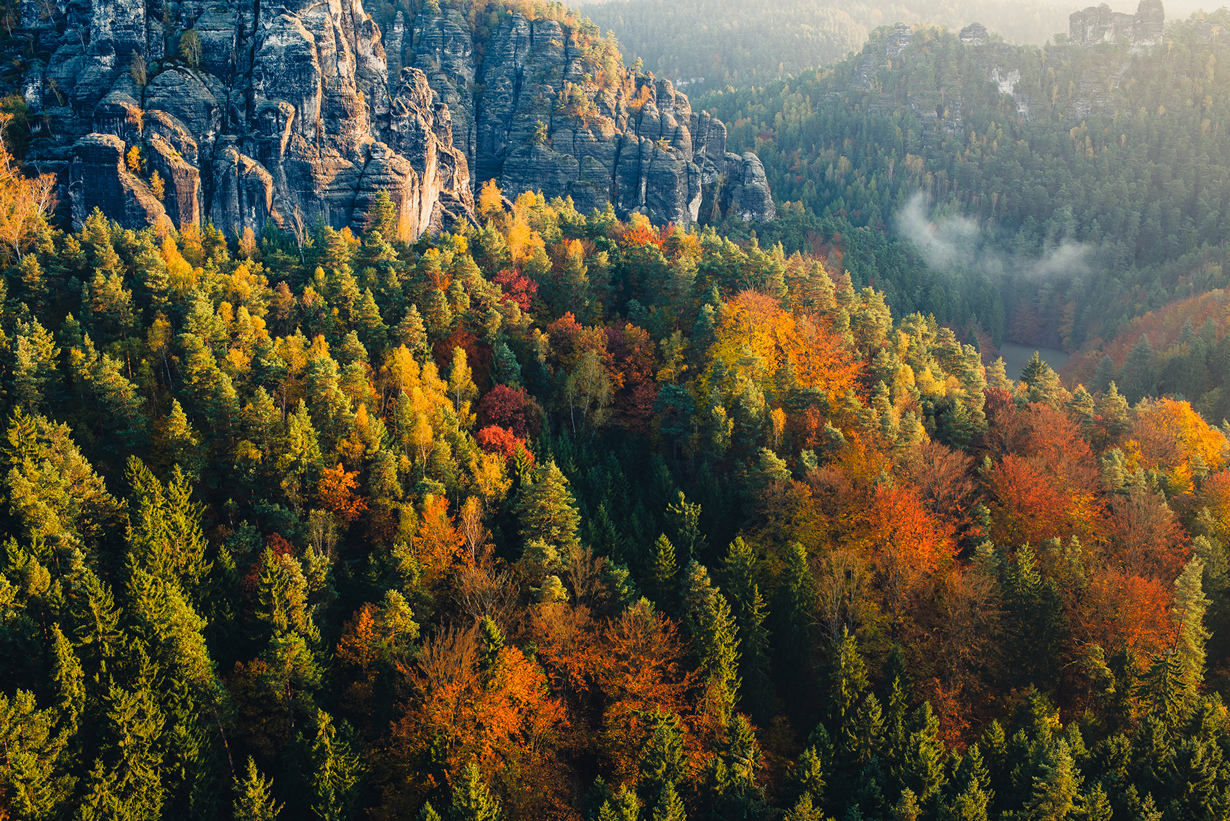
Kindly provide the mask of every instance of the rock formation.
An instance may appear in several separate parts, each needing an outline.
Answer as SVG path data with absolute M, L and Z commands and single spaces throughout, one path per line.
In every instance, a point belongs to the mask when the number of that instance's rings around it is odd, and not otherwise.
M 1141 0 L 1135 15 L 1112 11 L 1106 3 L 1070 14 L 1069 43 L 1087 46 L 1102 43 L 1128 44 L 1137 50 L 1151 49 L 1161 41 L 1164 29 L 1165 15 L 1162 0 Z
M 695 222 L 706 199 L 715 206 L 704 210 L 706 218 L 734 213 L 746 220 L 765 221 L 775 214 L 761 165 L 725 150 L 726 127 L 703 112 L 693 112 L 687 97 L 668 82 L 628 73 L 603 85 L 594 79 L 602 70 L 578 39 L 578 33 L 552 19 L 530 20 L 512 13 L 485 43 L 483 58 L 463 20 L 444 14 L 424 14 L 410 24 L 398 11 L 386 42 L 390 64 L 415 66 L 425 72 L 433 89 L 452 111 L 454 145 L 464 146 L 478 185 L 495 178 L 507 193 L 540 189 L 547 197 L 570 196 L 581 212 L 611 204 L 621 215 L 641 211 L 657 222 Z M 481 86 L 481 97 L 471 93 Z
M 764 221 L 775 216 L 763 169 L 756 156 L 726 153 L 724 125 L 692 107 L 669 83 L 629 73 L 599 81 L 585 37 L 554 20 L 511 15 L 481 42 L 458 13 L 427 12 L 411 21 L 398 11 L 384 33 L 358 0 L 231 0 L 221 3 L 187 0 L 23 0 L 21 35 L 31 54 L 22 90 L 35 123 L 29 155 L 41 169 L 59 172 L 75 223 L 96 207 L 126 225 L 212 223 L 230 235 L 272 223 L 299 235 L 316 223 L 362 226 L 379 191 L 388 191 L 399 213 L 401 237 L 407 240 L 473 214 L 474 191 L 491 178 L 512 195 L 528 188 L 571 198 L 582 211 L 611 204 L 622 215 L 641 211 L 657 222 L 690 223 L 702 214 Z
M 959 38 L 963 44 L 971 46 L 980 46 L 989 40 L 989 33 L 985 26 L 980 23 L 974 22 L 960 30 L 959 34 Z

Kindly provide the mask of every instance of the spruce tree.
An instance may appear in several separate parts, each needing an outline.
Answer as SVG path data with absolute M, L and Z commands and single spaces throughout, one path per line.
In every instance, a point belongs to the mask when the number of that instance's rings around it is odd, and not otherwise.
M 417 821 L 442 821 L 441 817 L 432 806 L 430 802 L 425 802 L 419 813 L 416 817 Z
M 358 754 L 351 750 L 350 743 L 344 731 L 339 732 L 330 715 L 321 710 L 317 712 L 315 737 L 311 743 L 311 763 L 312 809 L 316 816 L 324 821 L 345 821 L 353 816 L 353 809 L 359 797 L 358 787 L 364 768 Z
M 568 482 L 554 461 L 550 461 L 535 470 L 532 482 L 523 487 L 516 508 L 521 537 L 526 544 L 537 539 L 545 542 L 558 550 L 562 555 L 566 553 L 566 549 L 576 544 L 580 519 L 573 496 L 568 487 Z
M 642 746 L 640 757 L 640 791 L 650 803 L 667 785 L 681 782 L 685 776 L 684 741 L 682 726 L 678 717 L 672 714 L 655 711 L 648 716 L 651 732 Z
M 1134 405 L 1143 398 L 1153 395 L 1157 385 L 1157 371 L 1155 355 L 1147 335 L 1143 334 L 1126 358 L 1122 373 L 1122 385 L 1125 398 Z
M 465 765 L 454 782 L 449 821 L 499 821 L 501 814 L 499 803 L 483 782 L 479 768 L 474 762 Z
M 1038 775 L 1033 778 L 1033 793 L 1026 807 L 1026 817 L 1032 821 L 1062 821 L 1069 816 L 1076 804 L 1081 784 L 1081 778 L 1073 761 L 1067 742 L 1061 739 L 1047 757 Z
M 686 821 L 686 811 L 682 800 L 678 794 L 673 783 L 668 782 L 662 789 L 657 798 L 654 810 L 651 817 L 652 821 Z
M 249 755 L 245 774 L 242 778 L 236 775 L 234 789 L 235 794 L 233 812 L 234 821 L 275 821 L 281 810 L 281 806 L 276 803 L 272 794 L 272 779 L 268 779 L 257 769 L 254 759 Z
M 675 581 L 678 570 L 674 545 L 664 534 L 660 534 L 655 544 L 651 569 L 650 578 L 655 599 L 659 606 L 668 607 L 672 604 L 675 594 Z
M 1175 622 L 1179 627 L 1175 650 L 1180 669 L 1179 676 L 1184 705 L 1189 708 L 1194 704 L 1204 677 L 1206 654 L 1206 643 L 1210 635 L 1204 624 L 1204 617 L 1211 601 L 1202 592 L 1203 562 L 1198 556 L 1193 555 L 1174 584 L 1175 590 L 1174 603 L 1171 612 Z

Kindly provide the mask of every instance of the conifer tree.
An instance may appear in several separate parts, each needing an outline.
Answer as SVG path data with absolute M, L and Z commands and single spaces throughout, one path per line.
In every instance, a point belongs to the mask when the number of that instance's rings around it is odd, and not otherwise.
M 364 769 L 358 754 L 352 751 L 345 732 L 339 732 L 330 715 L 321 710 L 317 712 L 315 736 L 311 743 L 311 768 L 312 808 L 315 815 L 325 821 L 344 821 L 352 817 L 352 811 L 359 796 L 357 789 Z
M 1204 565 L 1199 556 L 1193 556 L 1175 582 L 1174 604 L 1171 613 L 1179 629 L 1175 651 L 1179 665 L 1179 675 L 1184 705 L 1189 707 L 1194 704 L 1204 677 L 1206 654 L 1206 643 L 1210 635 L 1204 624 L 1204 616 L 1211 601 L 1202 592 Z
M 784 816 L 785 821 L 824 821 L 824 815 L 809 794 L 804 793 Z
M 561 554 L 577 542 L 577 533 L 580 521 L 573 496 L 568 487 L 568 481 L 553 460 L 535 469 L 532 482 L 523 488 L 516 507 L 521 536 L 525 544 L 538 539 L 557 549 Z
M 712 586 L 705 568 L 694 560 L 687 568 L 683 582 L 686 621 L 691 631 L 701 662 L 701 670 L 707 683 L 707 698 L 715 717 L 721 726 L 727 726 L 738 700 L 740 681 L 738 673 L 740 657 L 738 631 L 728 600 Z
M 640 755 L 640 791 L 650 803 L 667 785 L 682 782 L 685 775 L 684 744 L 683 730 L 677 715 L 655 711 L 648 717 L 651 731 L 642 747 Z
M 662 789 L 657 797 L 656 803 L 651 817 L 652 821 L 686 821 L 686 810 L 682 800 L 678 794 L 673 783 L 668 782 Z
M 1062 821 L 1069 816 L 1075 806 L 1079 794 L 1081 779 L 1074 763 L 1066 740 L 1061 739 L 1042 765 L 1040 774 L 1034 777 L 1033 793 L 1026 807 L 1026 817 L 1032 821 Z
M 443 821 L 440 816 L 433 807 L 430 802 L 425 802 L 417 817 L 417 821 Z
M 474 762 L 465 765 L 454 782 L 449 821 L 499 821 L 501 814 L 500 804 L 483 782 L 479 768 Z
M 1155 355 L 1147 335 L 1142 335 L 1125 360 L 1122 374 L 1122 383 L 1124 395 L 1128 402 L 1135 404 L 1143 398 L 1153 395 L 1157 386 L 1157 371 Z
M 674 596 L 675 588 L 675 580 L 678 570 L 674 545 L 664 534 L 660 534 L 655 544 L 650 575 L 655 599 L 660 605 L 669 606 Z
M 54 732 L 55 718 L 53 710 L 39 710 L 33 694 L 25 690 L 17 690 L 11 698 L 0 691 L 0 796 L 1 806 L 15 818 L 49 821 L 65 809 L 73 787 L 72 779 L 63 773 L 64 740 Z
M 411 304 L 402 320 L 397 327 L 395 336 L 398 343 L 405 346 L 417 360 L 422 360 L 429 350 L 426 326 L 416 304 Z
M 80 811 L 81 821 L 155 821 L 161 817 L 167 796 L 164 787 L 162 736 L 167 719 L 146 682 L 139 682 L 136 690 L 131 691 L 112 685 L 106 699 L 105 740 L 87 780 L 88 785 Z
M 247 762 L 246 774 L 241 778 L 235 775 L 233 816 L 236 821 L 275 821 L 280 813 L 282 807 L 276 803 L 272 794 L 272 779 L 267 779 L 257 768 L 254 760 L 250 755 Z
M 81 718 L 86 708 L 86 695 L 84 671 L 71 644 L 61 630 L 59 624 L 52 626 L 52 655 L 53 661 L 51 674 L 56 696 L 56 706 L 60 714 L 58 723 L 63 733 L 70 737 L 76 733 Z

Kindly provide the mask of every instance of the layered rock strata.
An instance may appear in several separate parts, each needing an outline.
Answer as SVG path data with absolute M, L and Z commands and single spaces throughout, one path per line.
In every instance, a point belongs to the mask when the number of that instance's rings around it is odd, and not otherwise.
M 268 221 L 299 235 L 316 223 L 363 226 L 378 191 L 387 190 L 399 214 L 401 239 L 414 239 L 427 230 L 472 213 L 472 192 L 465 153 L 453 146 L 449 110 L 435 98 L 422 72 L 409 68 L 390 79 L 379 30 L 358 0 L 217 5 L 191 0 L 168 6 L 140 0 L 93 0 L 88 14 L 71 4 L 44 18 L 29 9 L 25 17 L 40 44 L 54 47 L 46 63 L 35 65 L 27 75 L 26 98 L 40 125 L 33 136 L 35 161 L 64 173 L 75 223 L 95 208 L 131 227 L 167 219 L 176 226 L 208 221 L 229 234 L 262 230 Z
M 669 82 L 627 74 L 597 82 L 591 41 L 557 21 L 512 14 L 481 42 L 458 14 L 426 13 L 410 21 L 398 11 L 382 30 L 358 0 L 232 0 L 219 4 L 200 0 L 23 0 L 22 33 L 36 59 L 28 63 L 23 90 L 35 124 L 30 157 L 45 170 L 60 172 L 75 223 L 96 207 L 130 227 L 166 219 L 175 225 L 210 222 L 230 234 L 262 230 L 268 222 L 300 235 L 317 222 L 362 227 L 380 190 L 388 191 L 399 213 L 402 239 L 472 217 L 474 191 L 490 178 L 511 195 L 531 188 L 552 196 L 570 196 L 581 211 L 612 205 L 621 216 L 641 211 L 660 224 L 734 215 L 747 220 L 768 220 L 775 215 L 762 165 L 754 155 L 727 153 L 725 126 L 692 106 Z

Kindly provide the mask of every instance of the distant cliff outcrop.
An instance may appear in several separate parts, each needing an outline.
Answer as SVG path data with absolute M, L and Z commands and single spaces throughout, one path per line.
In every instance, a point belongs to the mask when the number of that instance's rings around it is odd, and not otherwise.
M 27 55 L 23 92 L 34 122 L 29 158 L 42 169 L 59 173 L 73 221 L 80 222 L 95 206 L 126 225 L 211 223 L 230 234 L 262 230 L 268 221 L 299 235 L 318 221 L 362 227 L 380 190 L 390 192 L 405 240 L 472 216 L 474 192 L 487 179 L 496 179 L 509 194 L 537 188 L 549 196 L 572 196 L 580 210 L 612 204 L 621 215 L 642 211 L 656 221 L 684 223 L 732 214 L 748 220 L 768 220 L 775 215 L 762 165 L 756 156 L 726 153 L 724 125 L 692 107 L 669 83 L 617 70 L 600 83 L 582 34 L 557 21 L 510 14 L 480 42 L 459 14 L 427 13 L 409 22 L 400 11 L 384 33 L 358 0 L 230 0 L 226 2 L 141 0 L 24 0 L 21 39 Z
M 1165 15 L 1162 0 L 1141 0 L 1135 15 L 1114 11 L 1105 3 L 1070 14 L 1069 42 L 1076 45 L 1094 45 L 1102 43 L 1127 44 L 1136 49 L 1151 49 L 1160 42 L 1164 33 Z

